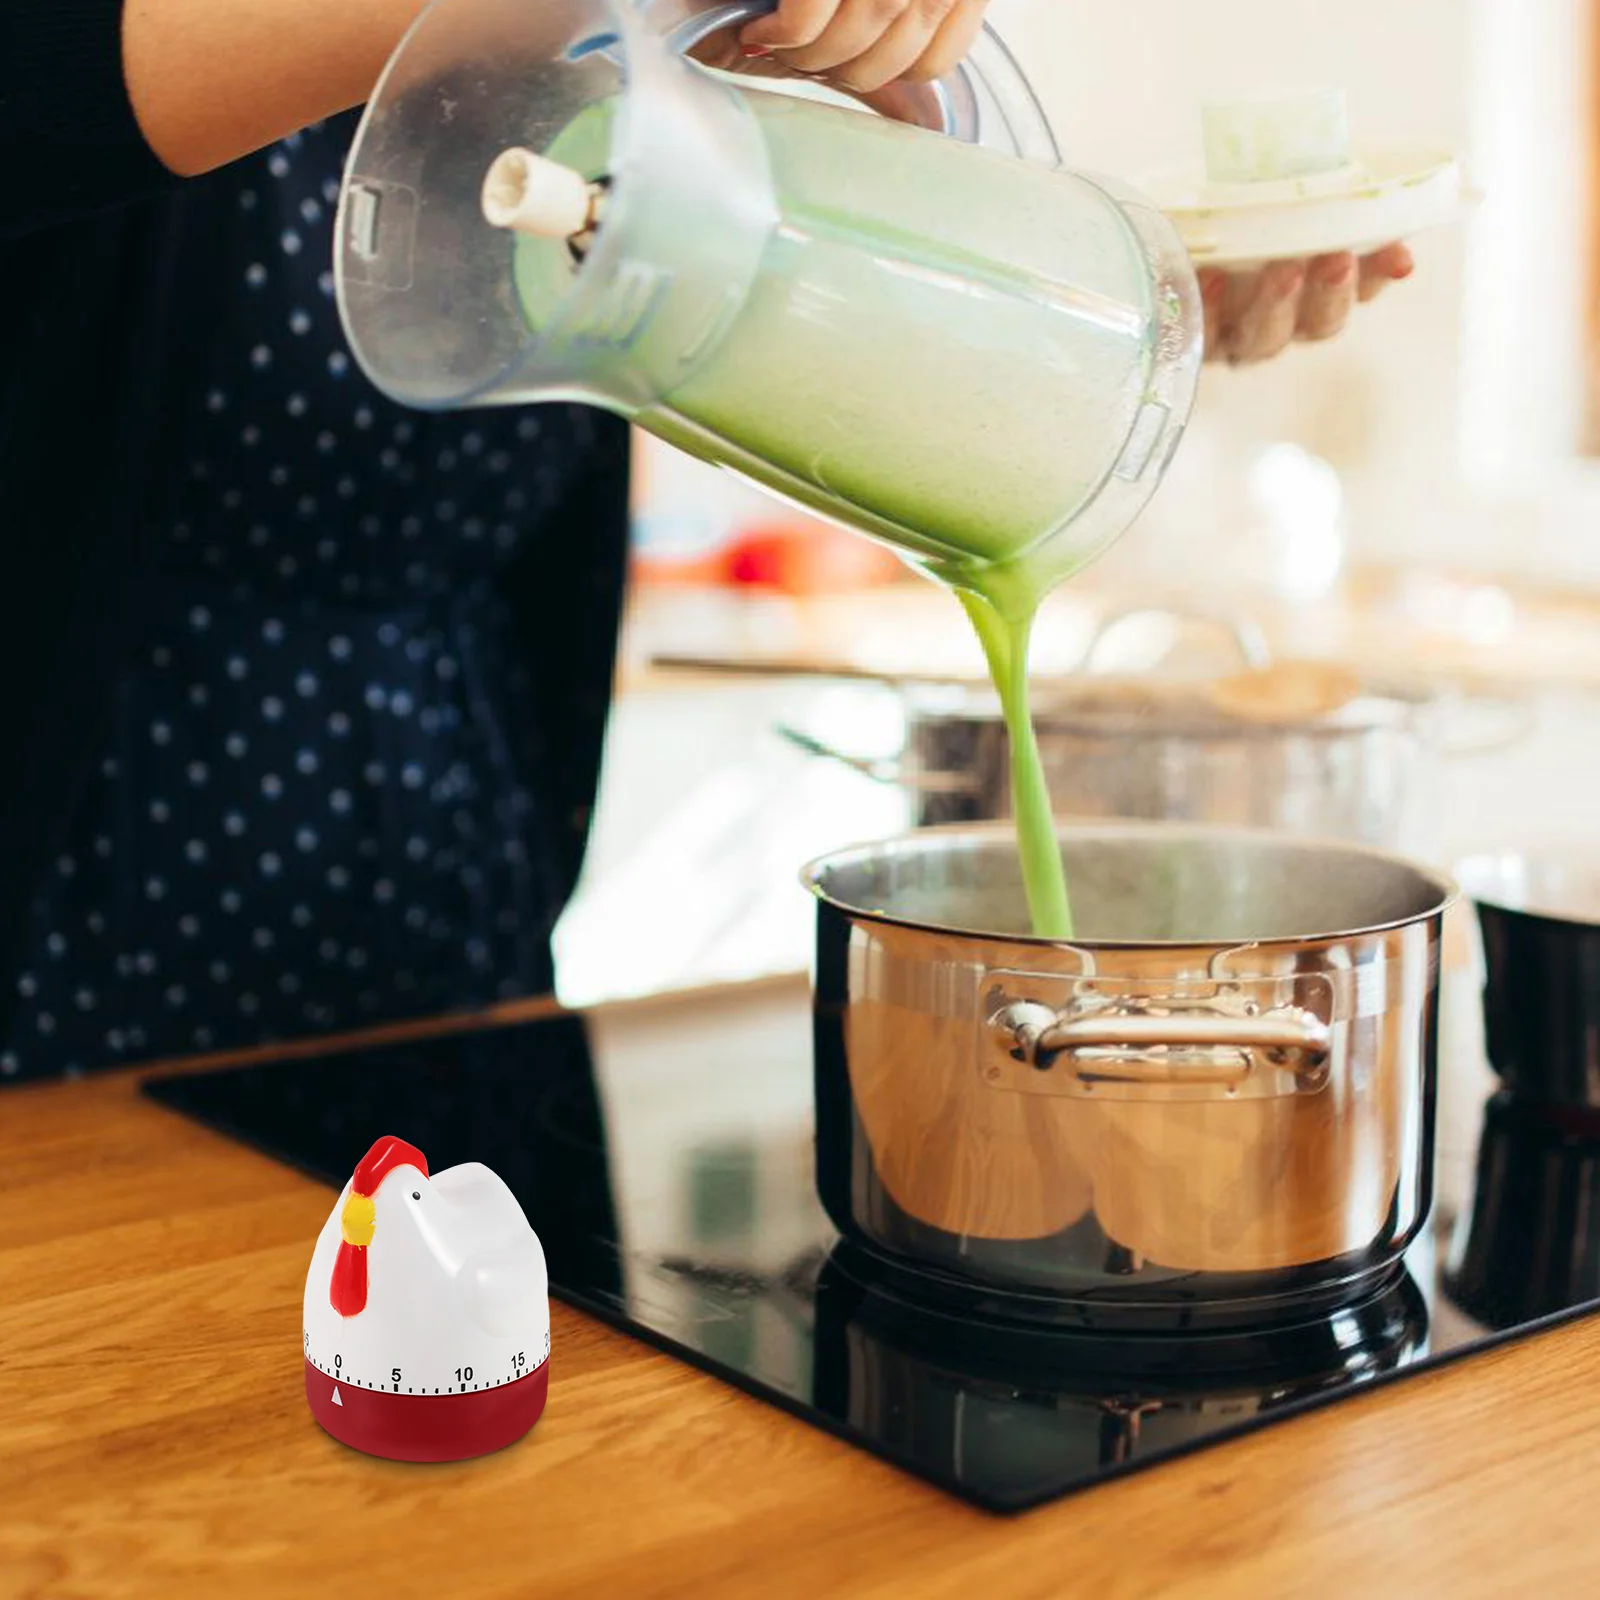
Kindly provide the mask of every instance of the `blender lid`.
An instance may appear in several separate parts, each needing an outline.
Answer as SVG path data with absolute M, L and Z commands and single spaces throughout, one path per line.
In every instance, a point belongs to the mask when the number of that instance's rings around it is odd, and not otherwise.
M 1204 159 L 1146 175 L 1141 184 L 1176 227 L 1196 266 L 1250 267 L 1274 260 L 1345 251 L 1364 253 L 1459 219 L 1475 199 L 1456 154 L 1436 141 L 1368 139 L 1350 140 L 1342 91 L 1323 89 L 1280 93 L 1207 105 L 1203 111 Z

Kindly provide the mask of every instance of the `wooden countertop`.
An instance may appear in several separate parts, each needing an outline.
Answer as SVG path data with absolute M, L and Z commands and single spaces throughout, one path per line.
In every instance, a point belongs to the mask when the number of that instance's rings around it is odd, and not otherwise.
M 1224 635 L 1192 624 L 1229 617 L 1248 618 L 1274 654 L 1315 656 L 1369 673 L 1416 678 L 1493 696 L 1552 690 L 1600 690 L 1600 597 L 1585 593 L 1534 591 L 1494 579 L 1426 572 L 1371 570 L 1354 574 L 1340 591 L 1315 603 L 1291 606 L 1256 596 L 1195 595 L 1122 585 L 1093 569 L 1054 592 L 1041 613 L 1032 648 L 1033 671 L 1042 679 L 1076 671 L 1101 623 L 1124 612 L 1167 607 L 1191 619 L 1185 649 L 1205 648 L 1220 671 L 1234 658 Z M 900 583 L 846 593 L 799 596 L 639 585 L 631 597 L 618 685 L 630 694 L 682 683 L 683 674 L 652 671 L 652 656 L 693 656 L 760 665 L 774 660 L 823 673 L 982 679 L 982 655 L 958 608 L 933 584 L 909 576 Z
M 1098 1597 L 1480 1596 L 1594 1593 L 1600 1539 L 1600 1319 L 1576 1323 L 1010 1520 L 976 1512 L 863 1453 L 559 1305 L 553 1306 L 553 1388 L 547 1415 L 523 1443 L 477 1463 L 419 1468 L 364 1459 L 333 1442 L 308 1417 L 301 1384 L 300 1307 L 309 1249 L 329 1207 L 329 1191 L 139 1098 L 133 1070 L 0 1094 L 0 1595 L 100 1597 L 667 1595 L 1092 1595 Z

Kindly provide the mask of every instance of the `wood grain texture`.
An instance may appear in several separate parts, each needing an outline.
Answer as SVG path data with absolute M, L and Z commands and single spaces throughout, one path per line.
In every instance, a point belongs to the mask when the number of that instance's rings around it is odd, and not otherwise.
M 550 1408 L 528 1440 L 492 1458 L 453 1466 L 407 1467 L 363 1458 L 332 1442 L 309 1419 L 301 1389 L 300 1302 L 311 1245 L 328 1209 L 330 1192 L 136 1097 L 136 1073 L 0 1095 L 0 1596 L 17 1597 L 467 1596 L 750 1595 L 1211 1597 L 1468 1596 L 1594 1594 L 1600 1557 L 1600 1322 L 1580 1323 L 1012 1520 L 976 1513 L 870 1457 L 557 1305 Z

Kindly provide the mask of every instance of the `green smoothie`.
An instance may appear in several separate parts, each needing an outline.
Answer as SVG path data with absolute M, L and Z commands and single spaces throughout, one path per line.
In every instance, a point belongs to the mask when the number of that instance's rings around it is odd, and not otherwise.
M 893 544 L 936 577 L 959 586 L 981 585 L 1009 616 L 1032 610 L 1040 594 L 1097 552 L 1074 546 L 1073 527 L 1123 448 L 1144 399 L 1153 337 L 1148 263 L 1141 242 L 1100 190 L 1081 178 L 892 122 L 771 92 L 742 97 L 760 130 L 780 215 L 750 281 L 736 286 L 735 313 L 663 393 L 631 411 L 637 424 L 694 456 L 733 468 L 787 499 Z M 572 285 L 574 266 L 565 242 L 518 236 L 514 246 L 515 290 L 532 328 L 548 327 Z M 609 172 L 617 105 L 608 99 L 585 108 L 547 145 L 545 155 L 593 178 Z M 696 243 L 685 239 L 680 273 L 697 266 Z
M 981 640 L 1010 734 L 1015 819 L 1034 931 L 1061 939 L 1072 933 L 1059 850 L 1027 702 L 1027 643 L 1042 597 L 1097 552 L 1073 544 L 1073 525 L 1122 448 L 1143 399 L 1151 333 L 1149 268 L 1139 241 L 1098 189 L 1071 175 L 962 146 L 917 129 L 772 93 L 744 97 L 762 132 L 781 218 L 725 329 L 687 362 L 667 392 L 631 413 L 637 424 L 695 456 L 737 470 L 782 497 L 890 543 L 959 596 Z M 514 243 L 514 282 L 524 316 L 535 331 L 551 325 L 576 270 L 566 242 L 519 236 Z M 594 179 L 608 171 L 616 104 L 601 101 L 579 113 L 544 153 Z
M 1009 621 L 979 594 L 962 591 L 959 596 L 983 647 L 990 674 L 999 696 L 1010 749 L 1012 803 L 1023 881 L 1034 934 L 1050 939 L 1071 939 L 1074 929 L 1059 842 L 1030 710 L 1028 684 L 1028 649 L 1034 613 Z

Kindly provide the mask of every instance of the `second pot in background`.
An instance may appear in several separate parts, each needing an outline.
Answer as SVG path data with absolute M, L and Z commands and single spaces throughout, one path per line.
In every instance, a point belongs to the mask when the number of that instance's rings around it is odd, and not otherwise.
M 1092 671 L 1034 685 L 1034 723 L 1055 812 L 1065 818 L 1167 821 L 1270 829 L 1391 849 L 1418 849 L 1434 802 L 1440 758 L 1493 750 L 1515 741 L 1529 723 L 1525 707 L 1498 707 L 1490 725 L 1472 734 L 1451 725 L 1448 703 L 1430 688 L 1305 663 L 1273 662 L 1259 633 L 1244 622 L 1224 619 L 1219 629 L 1231 642 L 1239 671 L 1225 676 L 1100 675 Z M 905 744 L 898 760 L 860 760 L 813 733 L 781 730 L 790 741 L 913 793 L 915 826 L 994 821 L 1011 815 L 1008 743 L 997 697 L 987 685 L 904 681 L 897 684 L 905 716 Z

